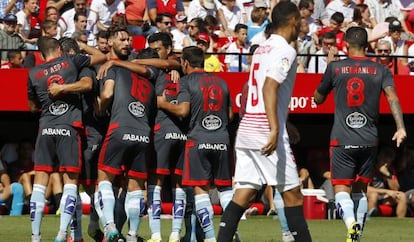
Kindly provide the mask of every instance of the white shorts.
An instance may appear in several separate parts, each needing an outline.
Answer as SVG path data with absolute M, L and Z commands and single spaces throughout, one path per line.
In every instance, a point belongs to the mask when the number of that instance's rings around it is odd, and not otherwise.
M 278 147 L 278 151 L 269 156 L 262 155 L 260 150 L 256 150 L 241 148 L 236 148 L 236 165 L 234 179 L 235 185 L 235 189 L 242 188 L 247 188 L 259 190 L 265 184 L 278 187 L 277 188 L 280 192 L 284 192 L 300 185 L 300 183 L 297 168 L 294 157 L 289 144 L 285 145 L 281 145 Z

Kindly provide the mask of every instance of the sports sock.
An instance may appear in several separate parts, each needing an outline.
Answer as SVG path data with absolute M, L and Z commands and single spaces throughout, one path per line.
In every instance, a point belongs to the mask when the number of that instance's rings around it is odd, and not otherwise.
M 186 201 L 185 218 L 184 216 L 185 224 L 185 234 L 183 238 L 183 241 L 196 241 L 196 229 L 195 231 L 196 225 L 196 219 L 194 205 L 194 199 L 193 188 L 191 187 L 184 187 L 183 190 L 185 191 L 186 195 Z
M 274 204 L 275 208 L 277 211 L 278 218 L 281 226 L 281 230 L 284 231 L 289 231 L 288 223 L 286 217 L 284 207 L 285 207 L 284 204 L 283 197 L 282 197 L 280 192 L 276 190 L 274 192 Z
M 74 214 L 76 209 L 77 193 L 77 186 L 74 184 L 65 184 L 63 188 L 63 193 L 60 205 L 60 209 L 61 213 L 60 218 L 60 224 L 59 231 L 63 233 L 67 233 L 66 232 Z
M 120 194 L 118 189 L 114 189 L 114 194 L 119 194 L 115 199 L 114 216 L 114 222 L 116 227 L 118 231 L 122 231 L 123 226 L 127 220 L 127 216 L 125 210 L 125 203 L 126 195 L 127 193 L 125 189 L 122 189 Z
M 308 226 L 304 217 L 303 210 L 303 206 L 297 206 L 293 207 L 285 207 L 285 213 L 287 220 L 289 229 L 297 242 L 310 242 L 312 241 Z
M 233 195 L 233 191 L 231 187 L 227 187 L 229 188 L 221 189 L 220 190 L 219 194 L 220 200 L 220 204 L 224 212 L 229 203 L 232 199 Z
M 368 204 L 366 195 L 363 193 L 352 193 L 352 199 L 356 208 L 356 218 L 357 222 L 361 225 L 361 231 L 363 230 L 366 220 L 368 209 Z
M 35 235 L 39 235 L 40 233 L 40 228 L 42 221 L 43 216 L 43 212 L 45 205 L 45 195 L 46 187 L 42 185 L 38 184 L 34 184 L 33 186 L 33 190 L 30 201 L 30 213 L 32 230 L 32 234 Z
M 104 217 L 102 209 L 103 209 L 102 195 L 101 192 L 97 191 L 94 194 L 94 207 L 97 214 L 103 226 L 107 225 L 106 224 L 106 218 Z
M 215 234 L 213 220 L 213 210 L 211 202 L 208 194 L 198 194 L 200 195 L 195 195 L 195 202 L 196 214 L 203 230 L 205 235 L 205 240 L 209 240 L 210 239 L 215 238 Z
M 160 239 L 161 237 L 161 223 L 160 219 L 161 213 L 161 187 L 159 186 L 154 186 L 152 202 L 150 206 L 151 210 L 151 216 L 149 216 L 149 222 L 151 233 L 151 238 L 154 239 Z
M 179 234 L 181 230 L 182 225 L 185 213 L 186 203 L 186 195 L 185 191 L 181 188 L 176 188 L 174 193 L 175 193 L 175 198 L 173 208 L 172 233 L 173 232 L 174 238 L 171 238 L 171 235 L 169 239 L 180 239 Z M 178 237 L 177 235 L 178 232 Z
M 91 201 L 90 206 L 91 204 L 90 211 L 90 218 L 89 227 L 96 228 L 94 229 L 99 229 L 99 217 L 95 208 L 95 197 L 93 194 L 91 197 Z
M 143 205 L 143 201 L 144 197 L 143 192 L 142 190 L 136 190 L 138 191 L 127 192 L 125 202 L 125 210 L 129 223 L 129 229 L 128 234 L 134 236 L 136 235 L 136 230 L 137 232 L 140 224 L 141 205 L 142 206 Z
M 339 192 L 335 194 L 335 200 L 337 208 L 339 214 L 342 218 L 348 230 L 350 228 L 352 223 L 355 222 L 354 208 L 354 204 L 351 198 L 349 193 L 345 192 Z
M 232 201 L 230 201 L 223 214 L 221 220 L 219 227 L 218 235 L 217 240 L 219 242 L 228 242 L 232 241 L 234 235 L 237 229 L 239 221 L 243 214 L 246 209 L 240 206 Z
M 71 223 L 71 236 L 75 241 L 79 241 L 83 238 L 82 233 L 82 202 L 79 194 L 78 192 L 76 203 L 76 210 L 73 216 Z
M 99 193 L 98 195 L 99 201 L 100 199 L 99 204 L 101 204 L 102 215 L 105 219 L 105 225 L 110 223 L 114 223 L 114 215 L 115 199 L 113 191 L 111 182 L 107 181 L 100 181 L 98 185 L 98 189 Z
M 24 202 L 24 195 L 23 186 L 19 183 L 12 183 L 10 187 L 12 196 L 12 203 L 11 205 L 10 216 L 15 216 L 22 215 Z
M 56 210 L 58 208 L 60 208 L 61 199 L 63 194 L 61 193 L 56 193 L 58 194 L 54 194 L 53 197 L 56 208 L 57 206 Z

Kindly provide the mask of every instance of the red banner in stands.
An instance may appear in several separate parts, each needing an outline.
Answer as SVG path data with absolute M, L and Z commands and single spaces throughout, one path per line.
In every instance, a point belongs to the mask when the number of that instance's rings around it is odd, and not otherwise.
M 291 113 L 304 114 L 326 114 L 333 113 L 334 107 L 333 95 L 329 96 L 324 104 L 317 106 L 313 101 L 313 94 L 321 79 L 322 74 L 298 74 L 295 86 L 291 100 L 290 109 Z M 28 111 L 27 96 L 27 84 L 28 70 L 24 69 L 4 70 L 0 69 L 0 111 Z M 395 76 L 396 87 L 400 100 L 403 112 L 409 114 L 414 114 L 414 105 L 410 105 L 411 92 L 414 88 L 414 76 Z M 228 82 L 230 89 L 235 111 L 237 112 L 240 105 L 240 97 L 242 88 L 244 84 L 248 79 L 248 73 L 236 73 L 220 72 L 219 75 Z M 382 96 L 380 112 L 384 114 L 389 114 L 390 112 L 386 99 Z

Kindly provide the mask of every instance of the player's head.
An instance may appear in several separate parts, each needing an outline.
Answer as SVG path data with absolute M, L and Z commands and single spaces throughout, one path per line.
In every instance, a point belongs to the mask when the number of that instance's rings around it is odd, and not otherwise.
M 51 56 L 56 57 L 60 56 L 62 54 L 62 50 L 59 41 L 54 38 L 46 36 L 41 36 L 38 40 L 38 48 L 42 55 L 44 59 L 46 59 Z
M 190 46 L 183 48 L 181 62 L 182 68 L 184 72 L 184 73 L 188 74 L 188 70 L 191 69 L 197 68 L 204 69 L 204 53 L 202 49 L 196 46 Z
M 170 34 L 168 33 L 159 32 L 153 34 L 149 36 L 148 41 L 149 47 L 156 50 L 158 54 L 161 59 L 167 59 L 172 50 L 172 38 Z
M 280 1 L 273 9 L 271 14 L 272 20 L 272 25 L 274 30 L 278 30 L 283 29 L 288 30 L 290 34 L 288 41 L 293 41 L 297 39 L 300 28 L 300 14 L 299 10 L 295 4 L 289 1 Z
M 111 54 L 120 59 L 125 60 L 127 59 L 131 52 L 131 47 L 129 38 L 129 34 L 126 28 L 127 27 L 118 26 L 114 26 L 109 29 L 109 34 L 108 43 L 109 49 L 110 47 Z
M 357 27 L 351 27 L 346 31 L 345 36 L 344 38 L 347 43 L 349 48 L 360 49 L 365 49 L 368 45 L 368 37 L 367 32 L 364 28 L 355 26 Z
M 158 59 L 159 57 L 158 53 L 157 51 L 153 49 L 148 47 L 148 48 L 143 49 L 137 52 L 136 59 L 150 59 L 154 58 Z
M 62 48 L 62 51 L 65 53 L 71 54 L 75 54 L 80 52 L 80 49 L 77 42 L 74 39 L 66 37 L 62 37 L 64 38 L 59 39 L 59 42 Z

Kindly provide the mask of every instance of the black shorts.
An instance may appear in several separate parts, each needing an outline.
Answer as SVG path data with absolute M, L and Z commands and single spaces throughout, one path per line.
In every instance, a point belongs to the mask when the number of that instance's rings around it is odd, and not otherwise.
M 157 164 L 156 171 L 157 174 L 168 175 L 174 173 L 178 175 L 182 174 L 185 144 L 187 136 L 181 132 L 178 128 L 173 127 L 167 128 L 169 127 L 163 128 L 161 127 L 160 129 L 155 131 L 154 138 L 154 148 L 155 146 Z
M 39 171 L 52 172 L 57 170 L 60 172 L 80 173 L 82 164 L 82 153 L 80 133 L 78 129 L 72 126 L 63 124 L 61 125 L 55 125 L 47 127 L 40 127 L 37 138 L 34 154 L 34 164 L 35 162 L 34 170 Z
M 147 179 L 147 165 L 146 165 L 150 144 L 150 138 L 148 133 L 144 134 L 142 130 L 137 129 L 133 129 L 129 127 L 117 127 L 117 125 L 111 125 L 108 129 L 107 133 L 103 142 L 99 158 L 98 169 L 117 175 L 123 174 L 124 169 L 121 167 L 124 166 L 128 176 L 140 179 Z
M 372 179 L 374 168 L 376 161 L 378 147 L 374 146 L 375 147 L 367 146 L 331 146 L 331 178 L 333 185 L 350 185 L 356 181 L 360 181 L 364 183 L 369 183 Z
M 232 184 L 231 169 L 229 156 L 230 148 L 229 143 L 211 143 L 197 142 L 193 140 L 187 140 L 185 149 L 184 164 L 182 179 L 182 185 L 189 186 L 204 186 L 213 183 L 217 186 L 231 186 Z
M 101 147 L 104 133 L 98 129 L 92 126 L 85 126 L 85 133 L 82 137 L 83 156 L 83 160 L 82 171 L 79 178 L 80 183 L 87 185 L 94 184 L 97 179 L 97 167 L 99 154 Z

